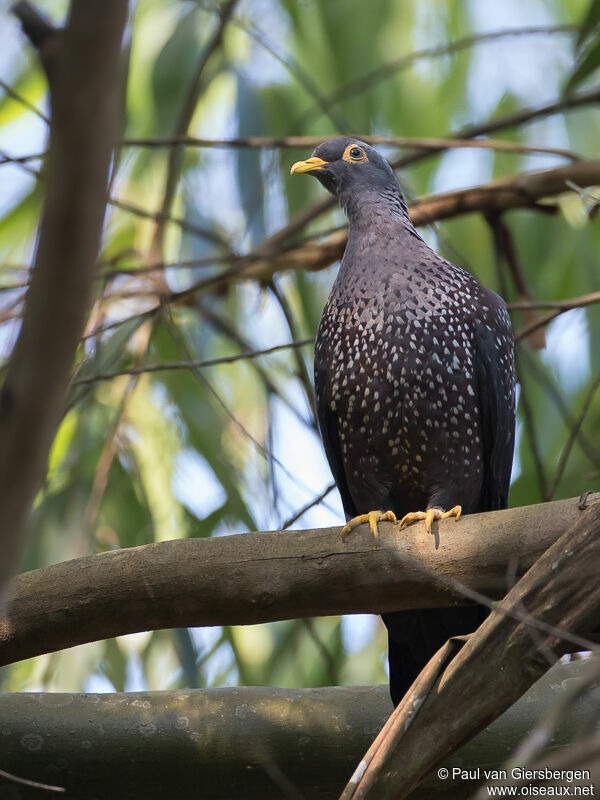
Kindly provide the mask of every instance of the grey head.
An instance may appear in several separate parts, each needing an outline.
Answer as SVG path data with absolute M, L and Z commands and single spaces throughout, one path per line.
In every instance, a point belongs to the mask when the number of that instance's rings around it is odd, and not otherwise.
M 346 137 L 335 137 L 320 144 L 313 152 L 312 156 L 306 160 L 297 162 L 291 167 L 291 174 L 311 173 L 331 193 L 337 197 L 342 206 L 350 216 L 353 209 L 377 199 L 379 203 L 388 204 L 406 213 L 406 206 L 393 171 L 388 162 L 372 147 L 357 139 Z

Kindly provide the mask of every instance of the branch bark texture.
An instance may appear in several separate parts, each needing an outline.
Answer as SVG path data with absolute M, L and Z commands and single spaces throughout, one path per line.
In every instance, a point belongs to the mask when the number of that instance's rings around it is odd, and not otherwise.
M 192 539 L 163 542 L 76 559 L 20 575 L 11 582 L 8 611 L 0 621 L 0 665 L 87 642 L 143 630 L 179 627 L 255 623 L 310 616 L 385 611 L 464 604 L 464 597 L 450 585 L 453 579 L 494 598 L 503 597 L 508 587 L 508 572 L 521 574 L 583 514 L 575 499 L 464 517 L 459 521 L 441 521 L 430 537 L 421 522 L 402 531 L 384 522 L 378 547 L 367 526 L 360 526 L 343 544 L 339 528 L 290 532 L 263 532 L 208 539 Z M 587 502 L 600 499 L 596 493 Z
M 76 352 L 89 303 L 105 209 L 106 189 L 111 153 L 117 133 L 117 122 L 120 46 L 127 14 L 127 0 L 73 0 L 67 27 L 61 32 L 59 49 L 53 56 L 50 77 L 52 112 L 49 154 L 46 166 L 46 195 L 33 276 L 27 297 L 22 326 L 0 395 L 0 540 L 2 551 L 0 562 L 0 589 L 14 568 L 19 553 L 22 533 L 34 496 L 42 480 L 49 449 L 62 412 Z M 22 14 L 26 4 L 19 4 Z
M 459 640 L 450 640 L 428 664 L 399 705 L 367 754 L 341 796 L 341 800 L 359 800 L 370 798 L 399 800 L 409 795 L 431 768 L 495 719 L 524 693 L 566 650 L 565 640 L 554 629 L 576 634 L 596 630 L 600 621 L 600 588 L 597 577 L 600 560 L 600 503 L 594 503 L 536 562 L 512 589 L 456 655 L 450 652 Z M 443 660 L 441 674 L 429 690 L 429 672 L 440 670 L 437 664 Z M 543 630 L 531 624 L 535 622 L 552 626 L 553 630 Z
M 113 800 L 142 796 L 145 800 L 197 797 L 213 800 L 295 797 L 330 800 L 338 795 L 353 768 L 392 710 L 387 686 L 372 687 L 332 687 L 316 689 L 279 689 L 264 687 L 106 694 L 69 694 L 17 693 L 0 695 L 0 717 L 2 721 L 2 767 L 16 775 L 65 787 L 68 797 L 86 798 L 109 797 Z M 598 657 L 555 667 L 503 716 L 444 762 L 451 777 L 453 768 L 500 768 L 506 755 L 536 726 L 542 714 L 562 702 L 567 710 L 548 731 L 543 759 L 566 753 L 569 745 L 594 723 L 596 710 L 585 694 L 567 702 L 599 667 Z M 440 780 L 434 774 L 412 793 L 413 799 L 471 797 L 479 781 Z M 39 800 L 39 790 L 18 787 L 21 800 Z M 5 785 L 0 777 L 0 795 Z

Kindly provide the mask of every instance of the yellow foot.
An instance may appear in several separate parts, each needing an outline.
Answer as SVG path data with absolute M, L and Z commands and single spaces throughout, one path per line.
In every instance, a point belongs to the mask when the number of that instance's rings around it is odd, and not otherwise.
M 425 511 L 411 512 L 405 515 L 399 523 L 400 529 L 418 520 L 425 520 L 427 532 L 431 534 L 431 529 L 433 521 L 445 518 L 455 517 L 458 522 L 462 512 L 462 507 L 457 505 L 448 511 L 443 511 L 437 508 L 432 508 Z
M 377 526 L 378 522 L 387 521 L 397 524 L 397 520 L 395 514 L 391 511 L 383 512 L 378 510 L 357 516 L 350 520 L 344 527 L 341 534 L 342 542 L 353 529 L 362 524 L 368 522 L 372 533 L 376 540 L 380 537 Z

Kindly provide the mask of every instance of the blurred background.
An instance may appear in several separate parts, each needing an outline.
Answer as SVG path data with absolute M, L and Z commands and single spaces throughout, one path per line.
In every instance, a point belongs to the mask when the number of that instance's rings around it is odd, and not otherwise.
M 375 0 L 242 0 L 222 3 L 169 0 L 133 1 L 126 45 L 122 140 L 115 157 L 95 299 L 81 347 L 68 407 L 52 448 L 46 482 L 36 501 L 23 570 L 91 553 L 174 538 L 220 536 L 251 531 L 332 526 L 343 522 L 341 504 L 324 457 L 313 413 L 311 342 L 249 359 L 246 354 L 295 341 L 312 340 L 338 264 L 307 272 L 283 258 L 259 280 L 238 280 L 235 264 L 266 241 L 280 254 L 292 244 L 323 241 L 346 221 L 315 180 L 289 178 L 290 165 L 313 150 L 284 137 L 346 134 L 442 138 L 491 121 L 508 121 L 490 134 L 495 138 L 597 158 L 600 127 L 598 99 L 562 109 L 562 98 L 597 87 L 599 3 L 588 0 Z M 0 670 L 3 691 L 110 691 L 242 685 L 311 686 L 386 682 L 386 637 L 378 616 L 295 620 L 265 625 L 141 633 L 32 659 Z M 600 392 L 596 392 L 600 363 L 600 313 L 594 304 L 579 303 L 518 343 L 519 411 L 511 505 L 524 505 L 600 488 Z M 503 215 L 516 255 L 508 265 L 496 247 L 490 223 L 481 215 L 465 215 L 420 231 L 430 244 L 512 302 L 514 330 L 521 331 L 550 312 L 530 307 L 537 301 L 560 301 L 587 295 L 600 287 L 600 229 L 595 215 L 600 190 L 575 187 L 557 199 L 558 214 L 516 210 Z M 34 52 L 5 4 L 0 17 L 0 369 L 8 360 L 18 332 L 43 198 L 43 162 L 49 114 L 46 80 Z M 408 199 L 485 183 L 493 178 L 568 164 L 565 154 L 454 149 L 418 154 L 397 173 Z M 247 357 L 211 366 L 144 372 L 144 365 L 210 360 L 241 354 Z M 62 25 L 68 5 L 61 0 L 39 0 L 37 8 Z M 519 125 L 517 111 L 560 104 Z M 391 161 L 416 152 L 388 145 L 380 148 Z M 187 134 L 201 141 L 176 147 L 177 137 Z M 262 143 L 238 140 L 266 136 Z

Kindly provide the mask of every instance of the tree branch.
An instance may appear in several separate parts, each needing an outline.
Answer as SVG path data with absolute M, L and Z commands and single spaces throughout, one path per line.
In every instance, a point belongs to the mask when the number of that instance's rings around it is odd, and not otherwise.
M 198 369 L 237 362 L 241 360 L 253 359 L 285 350 L 295 350 L 302 347 L 314 344 L 314 338 L 307 338 L 264 349 L 206 360 L 167 362 L 156 364 L 146 364 L 108 373 L 102 373 L 73 379 L 72 385 L 83 385 L 111 379 L 125 375 L 134 375 L 184 369 Z
M 2 763 L 15 774 L 62 783 L 70 796 L 123 799 L 134 796 L 152 800 L 166 797 L 245 798 L 289 797 L 276 782 L 282 775 L 305 798 L 329 800 L 339 794 L 351 771 L 392 710 L 387 686 L 305 689 L 280 689 L 261 687 L 135 693 L 87 694 L 1 693 L 0 716 L 3 722 Z M 582 692 L 600 659 L 592 659 L 556 666 L 502 717 L 443 763 L 452 777 L 452 768 L 501 768 L 506 752 L 514 749 L 548 710 L 565 705 L 557 725 L 550 729 L 541 754 L 547 760 L 550 754 L 566 754 L 576 734 L 595 724 L 595 707 Z M 480 781 L 441 780 L 432 775 L 412 794 L 413 799 L 470 797 Z M 580 693 L 574 702 L 571 695 L 578 689 Z
M 0 563 L 0 589 L 16 563 L 22 531 L 32 502 L 43 475 L 49 448 L 63 409 L 76 349 L 79 343 L 90 298 L 105 209 L 105 195 L 111 152 L 117 132 L 117 121 L 120 45 L 127 13 L 127 0 L 73 0 L 68 24 L 61 36 L 61 44 L 51 76 L 52 119 L 47 174 L 47 191 L 34 272 L 28 293 L 22 327 L 0 394 L 0 535 L 3 553 Z
M 200 95 L 204 87 L 205 81 L 204 75 L 207 66 L 215 52 L 221 47 L 226 27 L 230 20 L 238 0 L 226 0 L 217 9 L 219 20 L 217 27 L 205 48 L 196 67 L 191 85 L 188 90 L 176 124 L 175 131 L 176 135 L 184 135 L 190 126 Z M 183 151 L 180 147 L 174 149 L 170 152 L 161 208 L 159 212 L 150 251 L 160 258 L 162 252 L 165 224 L 169 217 L 183 161 Z
M 512 114 L 487 122 L 466 126 L 455 134 L 450 134 L 450 138 L 469 139 L 514 127 L 518 127 L 535 120 L 571 109 L 600 102 L 600 88 L 596 87 L 592 90 L 564 97 L 557 101 L 543 106 L 529 107 L 524 108 Z M 275 234 L 267 240 L 266 245 L 272 245 L 289 239 L 302 228 L 319 216 L 332 208 L 335 204 L 335 198 L 329 198 L 314 204 L 295 215 L 285 228 Z M 400 157 L 391 162 L 391 166 L 397 171 L 431 156 L 436 151 L 418 149 Z
M 579 25 L 562 25 L 558 26 L 538 26 L 518 28 L 513 28 L 476 34 L 426 49 L 414 51 L 379 66 L 359 78 L 340 86 L 324 99 L 330 108 L 342 100 L 350 97 L 354 97 L 380 82 L 411 66 L 416 61 L 435 58 L 454 53 L 496 40 L 523 36 L 550 35 L 561 33 L 571 34 L 579 30 Z M 306 125 L 307 121 L 314 117 L 319 108 L 316 104 L 301 115 L 291 128 L 295 130 Z
M 459 521 L 442 521 L 434 537 L 427 535 L 421 523 L 403 532 L 384 522 L 379 547 L 365 525 L 342 544 L 339 528 L 293 532 L 254 533 L 209 539 L 191 539 L 157 543 L 76 559 L 17 576 L 11 584 L 9 612 L 0 621 L 0 665 L 86 642 L 143 630 L 228 624 L 246 624 L 317 615 L 385 611 L 464 604 L 461 593 L 449 585 L 453 579 L 497 599 L 507 588 L 507 565 L 514 564 L 520 575 L 582 514 L 576 498 L 551 503 L 465 517 Z
M 351 133 L 347 135 L 353 136 L 371 145 L 386 145 L 401 148 L 413 148 L 435 151 L 451 149 L 485 149 L 520 154 L 545 154 L 554 155 L 572 160 L 581 160 L 580 156 L 569 150 L 530 145 L 502 140 L 425 137 L 404 137 Z M 185 134 L 169 137 L 126 139 L 121 142 L 122 146 L 152 148 L 175 148 L 183 146 L 190 147 L 235 149 L 244 148 L 299 148 L 303 149 L 314 148 L 328 138 L 326 134 L 318 136 L 295 136 L 279 137 L 257 136 L 215 139 L 190 136 Z
M 441 194 L 416 200 L 409 208 L 410 216 L 416 227 L 469 213 L 516 208 L 532 208 L 551 212 L 555 212 L 555 206 L 540 205 L 539 200 L 568 191 L 565 182 L 577 174 L 577 182 L 581 185 L 594 185 L 600 182 L 600 160 L 574 162 L 556 169 L 524 173 L 495 180 L 481 186 Z M 319 271 L 342 257 L 347 241 L 347 230 L 343 229 L 321 242 L 311 242 L 281 252 L 281 244 L 276 235 L 247 257 L 242 257 L 221 275 L 212 276 L 173 296 L 172 301 L 182 300 L 201 291 L 224 292 L 231 281 L 243 279 L 256 280 L 265 285 L 277 273 L 292 269 Z
M 595 503 L 545 552 L 509 592 L 474 634 L 449 640 L 428 663 L 384 727 L 341 796 L 340 800 L 362 800 L 367 797 L 400 800 L 408 795 L 433 766 L 495 719 L 527 690 L 565 650 L 565 641 L 550 630 L 563 628 L 574 634 L 595 630 L 600 613 L 600 587 L 596 579 L 600 550 L 600 504 Z M 547 633 L 530 627 L 530 620 L 537 620 L 547 626 Z

